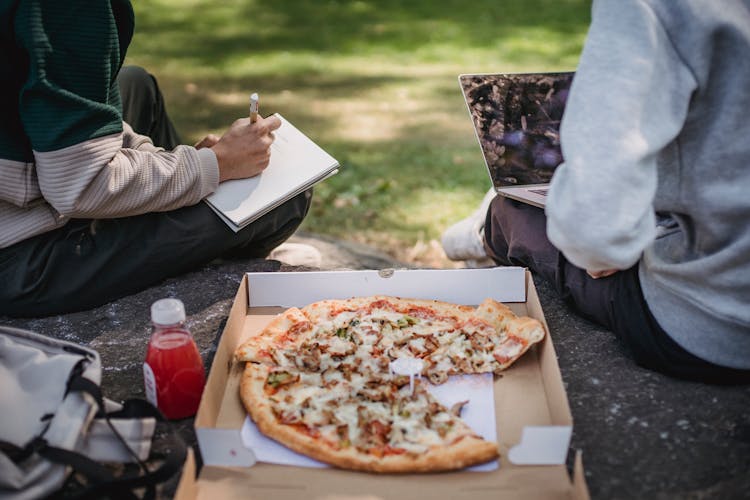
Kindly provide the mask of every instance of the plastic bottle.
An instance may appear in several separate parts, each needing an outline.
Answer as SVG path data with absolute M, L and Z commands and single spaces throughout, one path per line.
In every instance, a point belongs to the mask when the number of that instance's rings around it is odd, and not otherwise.
M 156 301 L 151 308 L 152 332 L 143 368 L 146 397 L 153 404 L 169 419 L 179 419 L 193 416 L 197 411 L 205 382 L 205 372 L 201 357 L 191 333 L 184 325 L 185 319 L 184 304 L 178 299 L 169 298 Z

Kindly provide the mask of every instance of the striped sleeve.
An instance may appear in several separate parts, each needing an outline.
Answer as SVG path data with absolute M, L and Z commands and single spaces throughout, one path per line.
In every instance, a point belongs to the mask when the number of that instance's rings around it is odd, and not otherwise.
M 42 1 L 21 2 L 15 21 L 20 43 L 29 54 L 29 74 L 20 97 L 20 108 L 24 128 L 31 141 L 39 186 L 42 194 L 55 211 L 65 217 L 108 218 L 131 216 L 153 211 L 166 211 L 196 203 L 217 188 L 219 175 L 216 157 L 210 149 L 198 150 L 185 145 L 168 152 L 153 146 L 147 138 L 135 134 L 123 123 L 115 78 L 124 54 L 123 40 L 111 2 L 76 0 L 62 2 Z
M 123 133 L 93 139 L 59 150 L 35 154 L 39 183 L 45 199 L 62 215 L 71 217 L 104 218 L 124 217 L 154 211 L 167 211 L 196 203 L 216 189 L 219 178 L 218 165 L 213 151 L 207 148 L 199 150 L 189 146 L 179 146 L 170 152 L 123 148 Z

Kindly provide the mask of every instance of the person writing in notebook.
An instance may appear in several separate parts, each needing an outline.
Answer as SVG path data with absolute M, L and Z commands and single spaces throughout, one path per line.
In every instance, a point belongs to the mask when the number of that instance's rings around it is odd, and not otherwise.
M 310 193 L 302 193 L 235 234 L 201 200 L 225 180 L 258 175 L 268 164 L 273 131 L 281 125 L 277 118 L 239 119 L 220 137 L 207 137 L 196 147 L 181 145 L 165 111 L 161 95 L 154 79 L 138 67 L 120 69 L 134 30 L 133 10 L 129 1 L 75 2 L 14 1 L 0 9 L 0 74 L 0 203 L 0 316 L 40 316 L 87 309 L 143 289 L 164 279 L 195 268 L 221 256 L 263 257 L 289 237 L 302 221 L 310 205 Z
M 561 124 L 561 143 L 564 162 L 553 175 L 545 211 L 489 194 L 475 215 L 448 229 L 442 239 L 447 254 L 454 259 L 490 258 L 496 263 L 526 266 L 556 286 L 559 293 L 583 315 L 613 330 L 640 365 L 681 378 L 714 383 L 750 383 L 750 196 L 746 193 L 750 182 L 750 122 L 746 116 L 750 105 L 750 65 L 743 63 L 750 48 L 750 1 L 687 0 L 682 2 L 596 0 L 592 9 L 592 21 Z

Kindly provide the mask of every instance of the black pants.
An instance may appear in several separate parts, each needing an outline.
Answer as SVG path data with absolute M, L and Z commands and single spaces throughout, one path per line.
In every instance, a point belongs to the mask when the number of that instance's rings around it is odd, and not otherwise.
M 144 289 L 165 279 L 199 267 L 220 256 L 262 258 L 291 235 L 303 220 L 310 206 L 311 192 L 299 195 L 235 234 L 204 202 L 169 212 L 151 213 L 127 218 L 95 220 L 72 220 L 63 227 L 18 243 L 0 251 L 0 315 L 29 317 L 59 314 L 92 308 Z M 170 149 L 178 144 L 178 137 L 165 111 L 162 96 L 153 77 L 140 68 L 123 68 L 119 80 L 123 100 L 124 118 L 137 132 L 153 136 L 155 144 Z
M 493 200 L 488 212 L 485 227 L 485 246 L 491 258 L 499 264 L 527 267 L 538 276 L 552 284 L 564 300 L 581 315 L 613 331 L 631 352 L 636 362 L 647 368 L 680 378 L 712 383 L 750 383 L 750 371 L 721 367 L 703 360 L 686 351 L 672 340 L 661 328 L 651 313 L 641 291 L 637 265 L 606 278 L 593 279 L 583 270 L 568 262 L 546 237 L 546 218 L 543 210 L 499 196 Z

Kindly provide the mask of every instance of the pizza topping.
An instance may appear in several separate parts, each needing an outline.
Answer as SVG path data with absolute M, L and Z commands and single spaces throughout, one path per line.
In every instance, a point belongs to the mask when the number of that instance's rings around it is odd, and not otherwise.
M 490 337 L 489 336 L 478 333 L 475 332 L 467 336 L 472 348 L 479 351 L 483 351 L 492 348 L 494 345 Z
M 291 424 L 289 425 L 293 427 L 296 429 L 300 432 L 308 435 L 312 437 L 317 437 L 320 435 L 320 431 L 316 429 L 312 428 L 309 427 L 303 424 Z
M 307 386 L 322 386 L 324 383 L 323 374 L 314 372 L 301 371 L 296 374 L 299 376 L 299 382 Z
M 458 402 L 453 405 L 450 410 L 450 411 L 454 416 L 459 417 L 462 409 L 470 401 L 466 400 L 464 401 Z
M 295 382 L 299 379 L 299 375 L 292 375 L 291 373 L 284 371 L 278 371 L 274 372 L 271 372 L 266 380 L 266 384 L 272 388 L 276 389 L 281 386 L 289 384 Z
M 289 310 L 263 332 L 237 350 L 238 358 L 260 363 L 257 367 L 264 367 L 261 397 L 268 402 L 272 416 L 279 425 L 289 426 L 330 450 L 346 450 L 349 458 L 357 454 L 378 457 L 395 455 L 416 456 L 450 445 L 475 434 L 459 417 L 467 402 L 461 401 L 447 408 L 435 400 L 420 380 L 414 380 L 412 390 L 409 377 L 391 374 L 389 368 L 394 360 L 408 358 L 423 363 L 422 374 L 433 383 L 441 384 L 452 374 L 500 371 L 522 354 L 528 344 L 540 340 L 543 333 L 530 341 L 517 329 L 508 331 L 508 308 L 493 301 L 486 301 L 477 309 L 440 303 L 436 308 L 428 301 L 413 301 L 384 297 L 369 300 L 325 301 L 300 309 Z M 496 450 L 492 448 L 483 455 L 486 461 Z M 251 405 L 248 409 L 255 419 Z
M 350 444 L 358 441 L 360 432 L 358 424 L 359 420 L 356 406 L 352 404 L 342 404 L 336 411 L 335 416 L 338 422 L 342 425 L 346 426 L 348 433 L 348 441 Z
M 277 412 L 276 414 L 281 423 L 287 424 L 291 424 L 302 423 L 301 412 L 299 410 L 295 411 L 285 412 L 281 413 Z
M 377 446 L 387 444 L 389 441 L 389 436 L 391 431 L 391 427 L 389 424 L 385 424 L 378 420 L 374 420 L 365 425 L 363 434 L 368 443 L 373 444 Z
M 293 339 L 297 337 L 301 332 L 312 329 L 312 323 L 306 320 L 304 321 L 300 321 L 295 323 L 290 327 L 286 336 L 287 339 Z
M 334 356 L 338 356 L 342 357 L 354 353 L 356 349 L 356 345 L 351 340 L 351 335 L 346 329 L 343 336 L 336 335 L 329 338 L 327 342 L 320 345 L 322 351 Z
M 508 337 L 503 342 L 498 345 L 493 354 L 495 359 L 502 365 L 503 365 L 516 358 L 521 352 L 524 346 L 523 344 L 513 337 Z
M 309 425 L 318 426 L 320 427 L 330 425 L 336 421 L 335 414 L 330 408 L 326 408 L 318 411 L 305 412 L 305 422 Z
M 417 383 L 418 388 L 413 395 L 408 391 L 408 377 L 384 377 L 371 380 L 363 374 L 353 372 L 350 381 L 341 382 L 335 371 L 328 371 L 322 374 L 294 374 L 287 372 L 270 372 L 268 379 L 274 382 L 279 381 L 279 390 L 289 392 L 283 397 L 276 396 L 271 400 L 275 415 L 282 424 L 290 425 L 306 433 L 311 429 L 318 429 L 325 442 L 336 449 L 352 446 L 376 454 L 423 453 L 431 447 L 439 445 L 442 439 L 451 434 L 454 427 L 450 411 L 440 405 Z
M 441 371 L 432 371 L 427 374 L 429 381 L 436 385 L 440 385 L 446 382 L 448 378 L 448 373 Z
M 411 339 L 408 344 L 408 348 L 412 354 L 417 355 L 424 353 L 427 349 L 425 338 L 421 337 Z
M 296 363 L 299 368 L 313 371 L 317 371 L 320 369 L 321 353 L 318 347 L 315 346 L 311 348 L 301 350 Z
M 418 321 L 417 319 L 411 316 L 407 315 L 406 315 L 397 320 L 396 324 L 399 328 L 403 328 L 407 327 L 411 325 L 415 325 Z
M 336 329 L 335 335 L 340 338 L 347 340 L 351 340 L 351 334 L 348 330 L 347 328 L 341 327 Z
M 344 424 L 336 426 L 336 432 L 338 440 L 339 446 L 343 448 L 347 448 L 351 446 L 351 443 L 349 439 L 349 434 L 348 425 Z
M 371 371 L 380 371 L 386 366 L 387 360 L 370 361 L 383 353 L 391 360 L 406 356 L 424 358 L 433 354 L 443 346 L 448 350 L 448 358 L 435 354 L 432 364 L 435 370 L 451 373 L 464 372 L 493 371 L 494 358 L 488 355 L 494 346 L 489 334 L 494 330 L 485 320 L 476 318 L 467 320 L 453 316 L 433 316 L 434 321 L 426 321 L 413 315 L 425 315 L 424 308 L 410 308 L 408 314 L 395 310 L 392 303 L 386 300 L 380 300 L 370 304 L 369 313 L 356 319 L 353 311 L 345 310 L 320 324 L 315 331 L 313 344 L 305 343 L 301 346 L 297 366 L 307 369 L 322 370 L 350 362 L 347 356 L 356 353 L 357 363 L 367 364 L 363 369 Z M 432 374 L 432 382 L 440 382 L 446 380 L 442 374 Z

